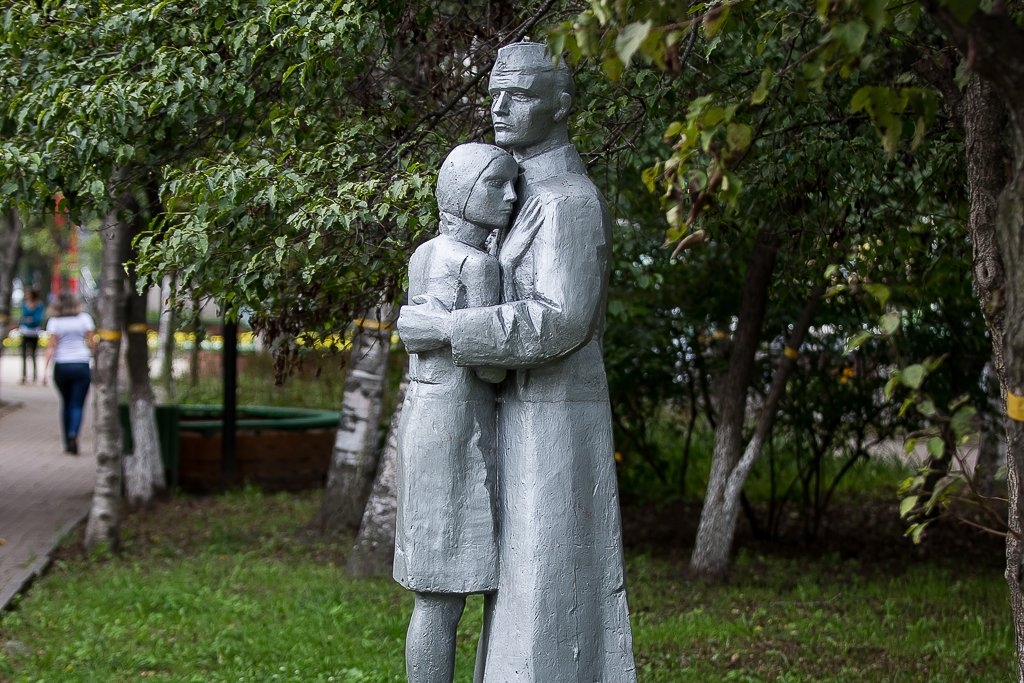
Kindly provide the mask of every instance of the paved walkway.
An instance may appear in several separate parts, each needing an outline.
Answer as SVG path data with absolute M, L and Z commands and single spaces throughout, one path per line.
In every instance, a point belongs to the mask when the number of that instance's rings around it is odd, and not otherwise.
M 89 508 L 95 476 L 92 391 L 87 403 L 85 424 L 79 440 L 81 456 L 64 455 L 58 419 L 59 399 L 53 384 L 20 385 L 20 355 L 18 350 L 4 350 L 0 360 L 0 401 L 11 405 L 0 406 L 0 612 L 47 566 L 50 554 L 58 541 L 86 516 Z M 38 369 L 42 372 L 42 352 Z

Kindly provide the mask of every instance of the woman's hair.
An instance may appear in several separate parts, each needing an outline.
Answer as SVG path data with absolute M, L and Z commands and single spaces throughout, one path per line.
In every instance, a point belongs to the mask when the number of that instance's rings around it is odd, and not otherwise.
M 439 171 L 436 189 L 436 197 L 439 211 L 463 218 L 467 202 L 475 184 L 489 166 L 501 157 L 511 157 L 509 153 L 495 146 L 481 143 L 465 143 L 454 148 L 445 159 Z
M 74 316 L 80 312 L 80 303 L 79 299 L 75 294 L 68 292 L 61 292 L 58 296 L 55 306 L 55 314 L 57 317 Z

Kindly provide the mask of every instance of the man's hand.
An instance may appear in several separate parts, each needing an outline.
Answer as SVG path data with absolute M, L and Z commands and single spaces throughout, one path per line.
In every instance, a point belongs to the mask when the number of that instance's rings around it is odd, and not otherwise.
M 437 298 L 429 295 L 420 295 L 412 298 L 412 305 L 403 306 L 397 321 L 398 332 L 408 351 L 412 353 L 434 350 L 450 343 L 452 322 L 450 313 Z

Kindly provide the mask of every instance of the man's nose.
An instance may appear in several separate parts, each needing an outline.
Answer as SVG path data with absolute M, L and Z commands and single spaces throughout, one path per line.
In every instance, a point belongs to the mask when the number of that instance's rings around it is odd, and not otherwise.
M 492 113 L 507 113 L 507 108 L 508 94 L 504 92 L 499 92 L 494 98 L 491 109 Z
M 515 202 L 517 198 L 513 183 L 509 182 L 505 184 L 505 191 L 503 196 L 503 200 L 510 202 Z

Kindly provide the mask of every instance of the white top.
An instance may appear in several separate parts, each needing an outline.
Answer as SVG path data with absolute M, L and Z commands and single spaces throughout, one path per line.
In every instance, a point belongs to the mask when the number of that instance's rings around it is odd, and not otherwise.
M 74 316 L 51 317 L 47 323 L 46 332 L 51 335 L 55 335 L 57 344 L 53 357 L 53 363 L 89 362 L 91 358 L 91 351 L 86 340 L 88 333 L 95 329 L 94 321 L 88 313 L 82 312 Z

